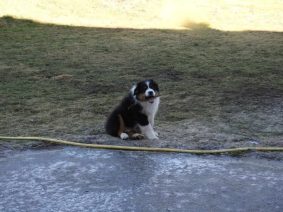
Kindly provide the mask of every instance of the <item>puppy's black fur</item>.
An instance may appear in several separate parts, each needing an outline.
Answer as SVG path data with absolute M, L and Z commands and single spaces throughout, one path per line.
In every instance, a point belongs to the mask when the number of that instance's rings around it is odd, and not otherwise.
M 141 113 L 142 109 L 142 106 L 138 104 L 135 104 L 135 100 L 133 96 L 130 94 L 124 98 L 120 104 L 114 110 L 109 116 L 105 126 L 106 130 L 107 133 L 113 136 L 119 136 L 118 133 L 120 127 L 119 114 L 122 117 L 126 128 L 130 128 L 131 129 L 135 128 L 136 125 L 139 124 L 143 126 L 148 124 L 149 123 L 146 115 L 145 115 Z

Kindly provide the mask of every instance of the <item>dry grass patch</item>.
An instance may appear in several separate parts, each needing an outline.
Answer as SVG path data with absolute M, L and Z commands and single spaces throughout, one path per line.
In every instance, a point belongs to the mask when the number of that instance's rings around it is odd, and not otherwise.
M 237 145 L 254 140 L 263 146 L 272 140 L 274 144 L 282 145 L 283 133 L 282 100 L 283 92 L 282 52 L 283 35 L 278 32 L 224 32 L 210 29 L 198 30 L 145 30 L 92 28 L 46 25 L 5 17 L 0 20 L 1 29 L 0 34 L 0 135 L 43 135 L 55 137 L 99 135 L 104 133 L 103 126 L 105 118 L 114 105 L 119 101 L 135 81 L 146 78 L 153 78 L 160 83 L 162 100 L 157 122 L 165 145 L 174 145 L 174 136 L 178 138 L 180 146 L 190 146 L 193 141 L 200 144 L 215 139 L 220 146 Z

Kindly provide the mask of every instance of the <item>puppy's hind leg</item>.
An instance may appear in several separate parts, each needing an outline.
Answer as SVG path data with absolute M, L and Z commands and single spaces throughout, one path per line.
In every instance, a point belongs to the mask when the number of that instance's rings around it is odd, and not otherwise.
M 135 140 L 139 140 L 144 139 L 144 135 L 143 135 L 139 133 L 136 133 L 132 135 L 131 138 Z
M 129 138 L 133 140 L 140 140 L 144 138 L 144 135 L 141 134 L 140 130 L 134 127 L 135 128 L 126 128 L 124 132 L 128 134 Z
M 118 115 L 119 123 L 118 135 L 121 139 L 125 140 L 129 138 L 129 136 L 126 132 L 125 134 L 125 124 L 123 119 L 121 115 L 121 114 Z

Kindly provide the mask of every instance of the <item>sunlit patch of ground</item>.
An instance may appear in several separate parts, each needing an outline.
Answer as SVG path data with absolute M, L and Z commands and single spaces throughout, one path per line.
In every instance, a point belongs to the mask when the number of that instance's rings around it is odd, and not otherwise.
M 88 0 L 39 0 L 35 1 L 31 0 L 2 0 L 0 3 L 0 16 L 9 15 L 17 18 L 32 19 L 40 22 L 79 26 L 135 28 L 161 28 L 174 29 L 191 28 L 196 29 L 209 27 L 222 30 L 253 30 L 276 31 L 283 31 L 283 4 L 282 0 L 183 0 Z

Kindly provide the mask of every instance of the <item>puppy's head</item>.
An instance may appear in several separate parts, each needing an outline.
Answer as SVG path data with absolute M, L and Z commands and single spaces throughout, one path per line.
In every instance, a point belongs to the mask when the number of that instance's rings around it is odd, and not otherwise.
M 147 101 L 152 102 L 154 99 L 155 98 L 159 96 L 159 88 L 157 83 L 153 80 L 145 80 L 136 84 L 132 89 L 133 94 L 136 98 L 137 100 L 142 101 Z

